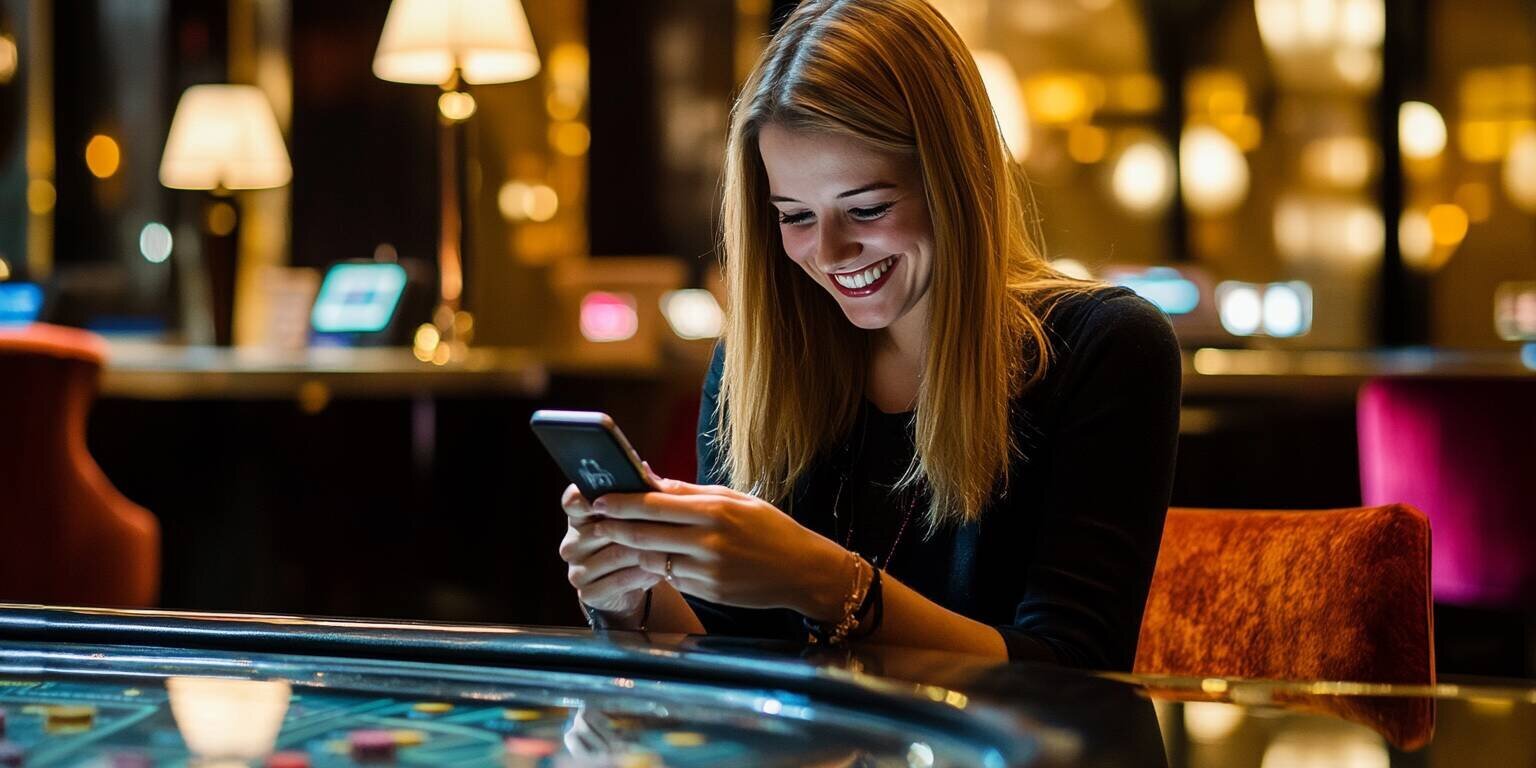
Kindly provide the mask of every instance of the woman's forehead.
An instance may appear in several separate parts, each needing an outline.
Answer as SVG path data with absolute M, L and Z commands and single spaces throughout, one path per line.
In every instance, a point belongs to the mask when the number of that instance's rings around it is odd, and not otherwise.
M 796 191 L 804 195 L 836 194 L 871 183 L 884 182 L 900 185 L 910 181 L 916 169 L 909 155 L 883 150 L 849 136 L 825 132 L 796 129 L 770 124 L 761 129 L 758 145 L 775 194 L 796 197 Z

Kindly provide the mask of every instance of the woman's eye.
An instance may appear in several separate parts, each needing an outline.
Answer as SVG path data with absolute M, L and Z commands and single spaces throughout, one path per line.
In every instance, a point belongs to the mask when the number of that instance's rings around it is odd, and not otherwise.
M 866 221 L 877 219 L 884 215 L 892 207 L 892 203 L 886 203 L 880 205 L 863 208 L 856 208 L 850 209 L 850 214 L 856 219 Z
M 783 225 L 793 225 L 805 223 L 810 220 L 812 214 L 808 211 L 789 214 L 779 213 L 779 222 Z

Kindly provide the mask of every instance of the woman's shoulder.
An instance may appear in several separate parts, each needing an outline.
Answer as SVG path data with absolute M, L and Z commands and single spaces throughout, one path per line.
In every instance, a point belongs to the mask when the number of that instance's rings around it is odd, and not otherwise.
M 1149 301 L 1126 288 L 1106 285 L 1062 295 L 1046 306 L 1042 319 L 1053 347 L 1067 346 L 1062 352 L 1100 342 L 1135 342 L 1177 350 L 1177 340 L 1167 315 Z
M 1180 354 L 1177 338 L 1167 315 L 1150 302 L 1124 287 L 1101 286 L 1061 296 L 1044 311 L 1042 319 L 1050 345 L 1050 361 L 1046 377 L 1061 382 L 1088 376 L 1115 379 L 1122 375 L 1143 379 L 1178 377 Z

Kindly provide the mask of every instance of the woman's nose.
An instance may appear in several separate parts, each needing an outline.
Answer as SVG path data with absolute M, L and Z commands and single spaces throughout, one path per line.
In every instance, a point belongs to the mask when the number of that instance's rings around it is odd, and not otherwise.
M 818 249 L 816 259 L 818 266 L 825 272 L 832 273 L 840 271 L 852 264 L 862 251 L 862 244 L 848 237 L 843 227 L 836 221 L 821 224 L 818 235 Z

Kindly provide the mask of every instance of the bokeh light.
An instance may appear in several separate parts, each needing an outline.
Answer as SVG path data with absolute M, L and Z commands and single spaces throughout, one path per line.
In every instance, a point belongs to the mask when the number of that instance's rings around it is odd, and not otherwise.
M 158 222 L 149 222 L 141 230 L 139 240 L 140 251 L 144 258 L 152 263 L 164 263 L 172 253 L 173 245 L 173 239 L 170 230 L 164 225 Z
M 101 179 L 109 178 L 117 173 L 121 164 L 121 154 L 119 146 L 115 140 L 109 136 L 102 134 L 96 134 L 88 142 L 85 151 L 85 159 L 89 172 L 94 176 Z
M 1446 146 L 1447 138 L 1447 131 L 1445 123 L 1439 111 L 1433 106 L 1425 102 L 1410 101 L 1400 105 L 1398 125 L 1400 150 L 1407 157 L 1417 159 L 1431 159 L 1440 155 Z
M 1237 336 L 1249 336 L 1257 332 L 1261 326 L 1263 314 L 1261 295 L 1258 287 L 1251 284 L 1231 282 L 1224 282 L 1217 286 L 1217 302 L 1219 319 L 1223 327 L 1230 333 Z
M 684 289 L 665 293 L 661 300 L 663 313 L 675 334 L 684 339 L 693 340 L 719 337 L 723 323 L 723 313 L 713 294 L 704 289 Z
M 438 107 L 442 116 L 448 120 L 457 122 L 467 120 L 475 113 L 477 106 L 474 98 L 469 93 L 460 91 L 446 91 L 439 96 Z
M 976 50 L 973 55 L 998 122 L 1004 142 L 1014 159 L 1021 162 L 1027 157 L 1030 147 L 1030 140 L 1027 108 L 1017 76 L 1012 66 L 1002 54 L 988 50 Z
M 1207 126 L 1197 126 L 1185 130 L 1180 142 L 1180 178 L 1184 199 L 1192 211 L 1209 216 L 1225 214 L 1239 206 L 1247 195 L 1249 183 L 1249 170 L 1246 160 L 1237 146 L 1222 132 Z
M 1503 182 L 1505 190 L 1512 202 L 1528 213 L 1536 213 L 1536 128 L 1522 133 L 1513 141 L 1503 167 Z
M 640 327 L 636 301 L 633 294 L 598 291 L 587 293 L 581 300 L 579 314 L 579 326 L 582 336 L 589 341 L 603 343 L 623 341 L 634 337 Z
M 1142 139 L 1128 146 L 1115 162 L 1111 179 L 1112 190 L 1116 200 L 1129 211 L 1138 215 L 1151 216 L 1161 213 L 1172 199 L 1174 173 L 1172 156 L 1166 145 L 1154 139 Z

